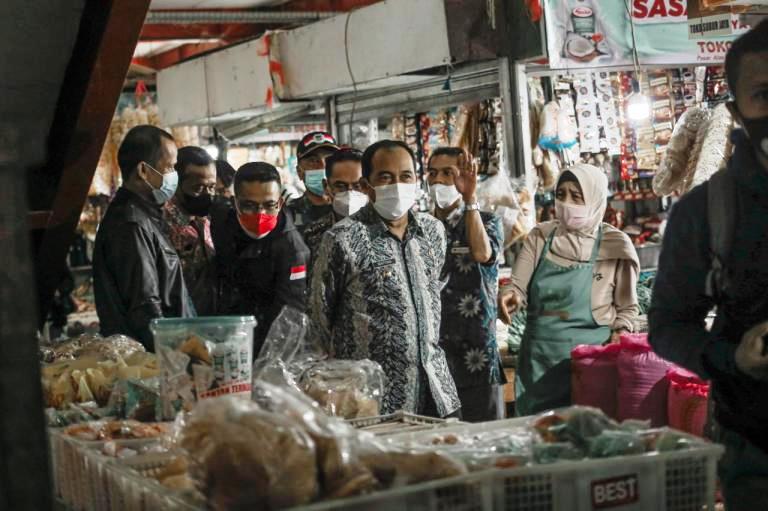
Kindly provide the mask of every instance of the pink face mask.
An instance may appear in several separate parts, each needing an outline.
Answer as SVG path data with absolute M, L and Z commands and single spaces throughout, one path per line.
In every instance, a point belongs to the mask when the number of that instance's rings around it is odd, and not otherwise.
M 555 204 L 557 217 L 567 230 L 572 231 L 579 231 L 588 227 L 589 219 L 588 211 L 586 205 L 576 205 L 564 203 L 556 200 Z

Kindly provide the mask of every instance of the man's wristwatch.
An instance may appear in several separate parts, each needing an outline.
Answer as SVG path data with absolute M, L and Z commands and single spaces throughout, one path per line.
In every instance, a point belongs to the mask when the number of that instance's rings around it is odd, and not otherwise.
M 467 203 L 465 210 L 466 212 L 475 211 L 480 211 L 480 207 L 479 203 L 475 202 L 476 203 L 468 204 Z

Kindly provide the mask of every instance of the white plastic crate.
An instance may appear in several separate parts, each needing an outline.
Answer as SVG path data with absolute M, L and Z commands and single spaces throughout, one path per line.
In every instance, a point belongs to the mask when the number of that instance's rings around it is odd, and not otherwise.
M 358 429 L 364 430 L 377 435 L 386 435 L 396 433 L 430 430 L 448 425 L 455 425 L 460 423 L 455 419 L 442 419 L 418 415 L 402 411 L 398 411 L 391 414 L 361 418 L 347 420 L 347 423 Z
M 109 511 L 153 511 L 158 510 L 181 511 L 201 511 L 205 509 L 204 503 L 195 503 L 181 494 L 165 487 L 153 478 L 174 459 L 176 455 L 164 453 L 140 455 L 113 463 L 106 466 L 106 473 L 108 504 Z
M 74 511 L 86 511 L 111 509 L 103 506 L 106 501 L 106 476 L 104 470 L 105 465 L 115 462 L 115 458 L 104 455 L 101 451 L 107 441 L 84 441 L 64 434 L 64 429 L 49 429 L 49 440 L 56 496 L 67 506 Z M 139 449 L 159 443 L 159 438 L 151 439 L 123 440 L 114 441 L 118 446 Z
M 325 502 L 302 508 L 307 511 L 346 510 L 377 511 L 382 510 L 419 511 L 594 511 L 605 509 L 616 511 L 698 511 L 715 509 L 716 464 L 725 449 L 715 444 L 704 445 L 682 451 L 586 460 L 524 467 L 503 470 L 495 469 L 374 494 L 368 496 Z M 406 443 L 428 439 L 436 433 L 476 433 L 517 428 L 529 424 L 530 417 L 466 425 L 456 425 L 435 430 L 394 434 L 384 438 L 393 443 Z

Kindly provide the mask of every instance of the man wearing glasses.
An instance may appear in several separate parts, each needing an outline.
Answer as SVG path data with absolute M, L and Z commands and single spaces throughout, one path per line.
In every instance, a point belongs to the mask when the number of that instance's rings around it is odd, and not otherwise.
M 102 221 L 95 242 L 93 264 L 95 297 L 102 335 L 125 334 L 141 342 L 147 350 L 153 350 L 153 339 L 148 325 L 152 319 L 163 317 L 194 317 L 194 308 L 187 291 L 178 254 L 167 235 L 164 226 L 162 207 L 176 192 L 179 177 L 174 167 L 177 157 L 177 151 L 173 136 L 160 129 L 146 124 L 130 129 L 118 151 L 118 160 L 124 184 L 117 192 Z
M 254 353 L 258 354 L 271 325 L 284 306 L 290 306 L 302 312 L 305 308 L 306 275 L 310 254 L 295 226 L 292 214 L 284 208 L 284 201 L 281 197 L 281 178 L 276 168 L 268 163 L 257 162 L 245 164 L 235 173 L 235 208 L 231 210 L 224 226 L 220 244 L 215 247 L 225 290 L 222 294 L 223 312 L 230 314 L 254 314 L 258 322 L 255 333 Z
M 368 196 L 361 190 L 362 168 L 362 153 L 354 149 L 343 148 L 326 159 L 324 185 L 327 195 L 331 198 L 332 210 L 304 228 L 304 240 L 314 258 L 324 234 L 337 222 L 349 216 L 353 215 L 368 204 Z
M 198 314 L 204 316 L 213 315 L 216 311 L 216 283 L 215 270 L 213 266 L 214 252 L 209 216 L 217 186 L 217 176 L 215 162 L 202 147 L 187 146 L 179 149 L 176 167 L 179 177 L 179 185 L 175 194 L 165 205 L 164 214 L 170 239 L 180 257 L 185 281 Z

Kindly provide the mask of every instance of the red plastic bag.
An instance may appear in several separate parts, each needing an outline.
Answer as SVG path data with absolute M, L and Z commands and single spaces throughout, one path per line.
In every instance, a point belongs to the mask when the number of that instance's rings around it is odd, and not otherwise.
M 592 345 L 580 345 L 574 348 L 571 353 L 572 381 L 572 404 L 590 406 L 601 410 L 608 416 L 615 419 L 617 415 L 617 395 L 618 379 L 617 360 L 621 347 L 617 344 L 610 344 L 606 346 Z
M 666 377 L 666 372 L 675 365 L 663 359 L 654 353 L 647 340 L 647 334 L 626 334 L 621 336 L 621 350 L 618 357 L 618 373 L 619 377 L 618 392 L 618 420 L 623 421 L 629 419 L 650 420 L 652 427 L 659 427 L 667 425 L 667 405 L 669 382 Z
M 709 390 L 709 384 L 702 380 L 698 376 L 683 369 L 677 367 L 667 371 L 666 376 L 669 382 L 668 401 L 668 414 L 670 427 L 699 436 L 704 436 L 705 427 L 707 419 L 707 402 Z

